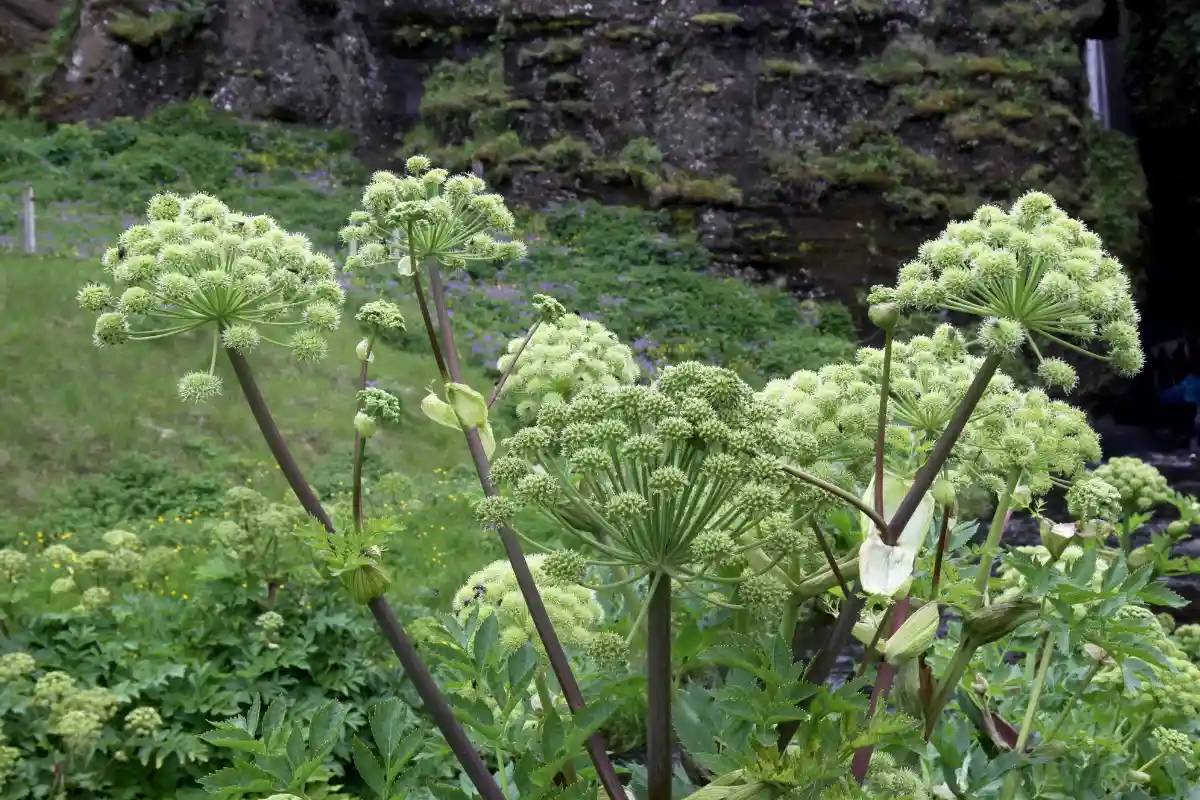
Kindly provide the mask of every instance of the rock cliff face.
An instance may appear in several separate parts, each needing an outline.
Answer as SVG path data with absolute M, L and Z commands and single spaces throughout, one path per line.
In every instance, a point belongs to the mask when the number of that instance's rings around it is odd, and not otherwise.
M 167 6 L 150 0 L 66 0 L 80 3 L 78 32 L 53 83 L 49 112 L 62 120 L 136 114 L 162 102 L 202 94 L 220 107 L 261 117 L 351 128 L 375 157 L 420 150 L 463 168 L 477 160 L 518 199 L 535 204 L 577 192 L 670 206 L 730 265 L 781 277 L 799 290 L 852 298 L 857 289 L 895 268 L 947 215 L 962 215 L 985 200 L 1006 201 L 1028 188 L 1046 188 L 1095 225 L 1119 254 L 1137 254 L 1144 184 L 1134 149 L 1121 135 L 1098 132 L 1088 117 L 1079 44 L 1083 29 L 1102 11 L 1098 0 L 764 0 L 752 3 L 710 0 L 180 0 Z

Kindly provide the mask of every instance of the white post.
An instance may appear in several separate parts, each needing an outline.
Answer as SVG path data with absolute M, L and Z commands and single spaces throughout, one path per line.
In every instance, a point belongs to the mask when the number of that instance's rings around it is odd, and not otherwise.
M 22 194 L 24 231 L 24 250 L 28 255 L 36 252 L 35 196 L 33 187 L 30 185 L 25 187 Z

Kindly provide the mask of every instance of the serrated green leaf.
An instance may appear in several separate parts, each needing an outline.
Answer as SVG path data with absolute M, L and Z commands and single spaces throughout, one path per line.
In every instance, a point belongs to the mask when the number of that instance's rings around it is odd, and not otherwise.
M 340 737 L 346 713 L 345 709 L 334 700 L 323 705 L 315 712 L 310 725 L 308 741 L 310 750 L 314 755 L 319 754 L 323 756 L 335 746 L 337 741 Z
M 246 730 L 252 734 L 256 733 L 260 721 L 261 711 L 261 695 L 255 692 L 252 696 L 251 706 L 247 713 L 245 718 Z
M 562 719 L 554 708 L 542 708 L 543 714 L 541 743 L 542 761 L 551 762 L 560 752 L 565 739 L 566 733 Z
M 352 754 L 354 766 L 363 780 L 374 793 L 382 798 L 389 787 L 387 779 L 377 758 L 371 751 L 356 735 L 352 743 Z
M 279 730 L 283 723 L 286 711 L 286 707 L 282 696 L 278 696 L 271 701 L 268 706 L 262 722 L 262 737 L 269 744 Z
M 200 734 L 198 738 L 216 747 L 220 747 L 253 754 L 262 754 L 266 752 L 265 745 L 244 731 L 238 730 L 216 730 Z
M 537 666 L 537 656 L 531 645 L 526 643 L 513 653 L 509 658 L 506 665 L 509 684 L 515 688 L 528 686 L 533 677 L 534 672 Z
M 280 785 L 272 774 L 251 763 L 240 759 L 235 759 L 234 766 L 225 768 L 205 776 L 199 780 L 200 785 L 208 791 L 214 793 L 236 789 L 243 793 L 260 792 L 270 792 Z
M 1149 604 L 1171 608 L 1181 608 L 1188 605 L 1188 601 L 1163 583 L 1157 581 L 1148 584 L 1139 591 L 1140 598 Z
M 390 698 L 375 705 L 369 717 L 369 724 L 375 745 L 385 762 L 390 762 L 399 742 L 404 725 L 404 706 L 398 698 Z
M 299 723 L 294 723 L 291 728 L 289 737 L 286 746 L 286 757 L 290 766 L 294 768 L 305 760 L 307 753 L 307 749 L 304 734 L 304 727 Z

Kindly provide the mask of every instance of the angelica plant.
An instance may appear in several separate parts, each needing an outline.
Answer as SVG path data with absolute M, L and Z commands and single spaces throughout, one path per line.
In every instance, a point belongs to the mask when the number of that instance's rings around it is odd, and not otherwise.
M 238 214 L 212 196 L 200 194 L 184 199 L 168 193 L 156 195 L 147 206 L 148 223 L 127 229 L 101 261 L 114 283 L 128 286 L 118 299 L 109 285 L 94 282 L 80 290 L 78 301 L 86 311 L 100 312 L 92 341 L 103 348 L 135 340 L 154 340 L 211 327 L 212 345 L 207 370 L 188 373 L 179 381 L 179 396 L 186 401 L 202 401 L 219 393 L 222 387 L 214 365 L 221 350 L 226 353 L 251 411 L 281 471 L 304 510 L 320 525 L 322 534 L 311 537 L 356 601 L 366 604 L 477 790 L 490 800 L 503 800 L 502 793 L 455 717 L 384 596 L 389 581 L 379 564 L 380 549 L 360 526 L 349 539 L 336 539 L 333 521 L 294 460 L 258 386 L 246 355 L 264 342 L 286 346 L 301 360 L 317 360 L 328 353 L 323 333 L 339 327 L 344 296 L 336 264 L 326 256 L 313 252 L 307 237 L 282 231 L 270 217 Z M 356 444 L 365 440 L 364 431 L 398 416 L 396 400 L 379 391 L 360 394 L 355 428 Z M 404 324 L 394 308 L 369 308 L 359 313 L 376 328 Z M 262 333 L 287 327 L 295 331 L 285 344 Z M 160 328 L 139 327 L 148 319 L 159 320 Z M 370 361 L 370 345 L 361 359 Z
M 510 238 L 516 222 L 500 195 L 486 192 L 486 183 L 473 175 L 452 175 L 434 167 L 426 156 L 414 156 L 406 160 L 404 177 L 388 172 L 377 172 L 363 194 L 362 209 L 352 213 L 342 233 L 343 241 L 356 243 L 358 252 L 347 261 L 347 268 L 361 270 L 394 264 L 399 277 L 410 278 L 430 345 L 443 385 L 444 398 L 432 393 L 423 404 L 423 411 L 436 422 L 462 430 L 485 496 L 493 500 L 497 494 L 491 480 L 490 460 L 492 453 L 489 402 L 463 379 L 441 270 L 465 267 L 469 262 L 504 261 L 524 257 L 525 245 Z M 584 699 L 517 536 L 505 525 L 495 526 L 553 672 L 572 713 L 584 711 Z M 587 741 L 588 752 L 605 791 L 612 800 L 622 800 L 624 791 L 600 736 L 594 733 Z M 562 309 L 557 303 L 539 302 L 539 324 L 561 322 Z M 361 451 L 356 447 L 356 464 L 361 461 Z

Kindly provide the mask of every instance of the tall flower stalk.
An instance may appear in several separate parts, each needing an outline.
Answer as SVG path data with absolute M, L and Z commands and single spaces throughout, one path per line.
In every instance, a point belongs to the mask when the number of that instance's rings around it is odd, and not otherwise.
M 487 400 L 464 382 L 440 269 L 459 267 L 470 261 L 511 260 L 525 254 L 521 242 L 498 240 L 495 235 L 511 235 L 516 224 L 499 195 L 485 193 L 483 180 L 470 175 L 449 176 L 444 170 L 432 169 L 428 159 L 417 155 L 406 161 L 407 176 L 401 178 L 391 173 L 377 173 L 363 195 L 364 210 L 353 214 L 342 236 L 361 245 L 352 263 L 358 268 L 394 262 L 400 274 L 411 278 L 447 397 L 427 400 L 427 414 L 441 420 L 462 430 L 486 500 L 498 497 L 490 475 L 491 436 Z M 547 610 L 516 534 L 505 524 L 493 524 L 513 569 L 513 573 L 567 704 L 576 715 L 586 707 L 583 695 Z M 623 800 L 624 791 L 600 733 L 589 736 L 586 747 L 601 782 L 612 800 Z M 422 273 L 428 282 L 429 298 L 422 285 Z
M 131 226 L 103 256 L 103 267 L 115 283 L 128 286 L 118 297 L 107 284 L 93 283 L 82 288 L 77 299 L 84 309 L 100 313 L 92 341 L 103 348 L 140 340 L 153 340 L 206 328 L 212 330 L 212 347 L 207 369 L 184 374 L 177 388 L 183 400 L 200 402 L 222 392 L 215 361 L 222 348 L 226 352 L 246 400 L 266 442 L 297 500 L 322 528 L 327 542 L 348 561 L 343 581 L 359 589 L 357 599 L 369 605 L 379 627 L 474 786 L 488 800 L 503 800 L 502 792 L 468 738 L 381 591 L 387 585 L 377 564 L 377 553 L 352 546 L 360 537 L 353 535 L 335 544 L 334 524 L 292 456 L 257 385 L 246 354 L 265 343 L 289 348 L 298 359 L 311 361 L 323 358 L 328 350 L 323 334 L 340 326 L 344 293 L 337 280 L 337 268 L 328 257 L 313 252 L 307 237 L 282 231 L 270 217 L 238 214 L 212 196 L 200 194 L 185 198 L 168 193 L 154 196 L 147 208 L 148 224 Z M 272 337 L 263 331 L 295 329 L 287 342 Z

